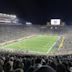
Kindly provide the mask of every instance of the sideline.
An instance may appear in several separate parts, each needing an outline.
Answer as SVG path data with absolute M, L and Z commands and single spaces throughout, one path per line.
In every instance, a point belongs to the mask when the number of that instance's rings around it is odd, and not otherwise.
M 24 39 L 27 39 L 35 36 L 37 35 L 29 35 L 31 36 L 23 37 L 19 39 L 12 40 L 1 43 L 0 42 L 0 46 L 6 45 L 12 43 L 20 41 Z
M 55 43 L 54 41 L 54 44 L 48 49 L 47 54 L 51 51 L 57 42 L 60 38 L 60 35 Z

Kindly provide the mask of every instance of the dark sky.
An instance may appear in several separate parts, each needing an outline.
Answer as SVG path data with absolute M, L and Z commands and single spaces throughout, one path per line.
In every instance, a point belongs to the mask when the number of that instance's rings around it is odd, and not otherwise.
M 67 21 L 67 20 L 70 21 L 72 20 L 72 1 L 70 0 L 8 0 L 10 1 L 4 0 L 0 0 L 0 12 L 9 13 L 17 14 L 17 16 L 29 21 L 32 21 L 34 23 L 39 23 L 37 24 L 41 23 L 45 23 L 51 18 L 60 18 Z

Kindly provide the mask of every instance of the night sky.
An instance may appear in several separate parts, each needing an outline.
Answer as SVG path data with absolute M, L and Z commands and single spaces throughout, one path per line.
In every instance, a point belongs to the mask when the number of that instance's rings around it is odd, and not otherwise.
M 50 20 L 52 18 L 60 18 L 65 21 L 70 22 L 72 21 L 72 1 L 70 0 L 8 0 L 10 1 L 4 0 L 0 0 L 0 12 L 6 13 L 10 14 L 9 13 L 11 14 L 15 14 L 19 17 L 24 19 L 25 20 L 30 21 L 35 24 L 43 24 Z

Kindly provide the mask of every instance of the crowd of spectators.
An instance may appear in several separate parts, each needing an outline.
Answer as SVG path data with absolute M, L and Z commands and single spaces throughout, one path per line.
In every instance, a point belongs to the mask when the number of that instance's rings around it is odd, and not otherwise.
M 72 70 L 72 55 L 68 55 L 60 56 L 62 55 L 58 56 L 33 56 L 31 55 L 27 56 L 23 55 L 11 54 L 0 53 L 0 72 L 71 72 Z M 33 33 L 50 33 L 50 30 L 48 28 L 44 28 L 44 29 L 40 27 L 39 28 L 37 27 L 32 27 L 18 26 L 0 26 L 0 42 L 2 42 L 13 39 L 19 38 L 23 36 L 24 37 L 26 35 Z M 54 32 L 54 34 L 56 30 L 53 30 L 52 33 Z M 71 37 L 69 37 L 68 36 L 66 37 L 71 39 L 72 35 Z M 67 40 L 69 40 L 69 44 L 71 44 L 72 45 L 69 39 Z M 65 49 L 69 47 L 70 45 L 68 47 L 67 46 L 64 48 Z M 70 33 L 66 35 L 72 34 Z M 67 44 L 68 46 L 68 43 L 66 43 Z
M 52 30 L 49 28 L 45 26 L 35 25 L 30 26 L 22 25 L 5 25 L 7 24 L 4 25 L 0 24 L 0 43 L 2 43 L 8 41 L 14 40 L 17 39 L 28 36 L 36 34 L 55 34 L 62 33 L 62 30 L 56 29 L 58 30 Z M 60 33 L 60 31 L 61 31 L 61 32 Z
M 8 54 L 0 53 L 0 72 L 71 72 L 72 70 L 71 71 L 72 67 L 72 55 L 58 56 L 40 56 L 26 55 L 11 54 Z

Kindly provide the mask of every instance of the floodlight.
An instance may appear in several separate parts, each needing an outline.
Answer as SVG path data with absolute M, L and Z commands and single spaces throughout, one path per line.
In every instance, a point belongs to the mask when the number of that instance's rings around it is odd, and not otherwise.
M 32 25 L 32 23 L 30 22 L 26 22 L 26 25 Z
M 15 18 L 16 18 L 16 15 L 10 15 L 10 17 Z
M 0 22 L 10 23 L 12 21 L 8 20 L 0 20 Z

